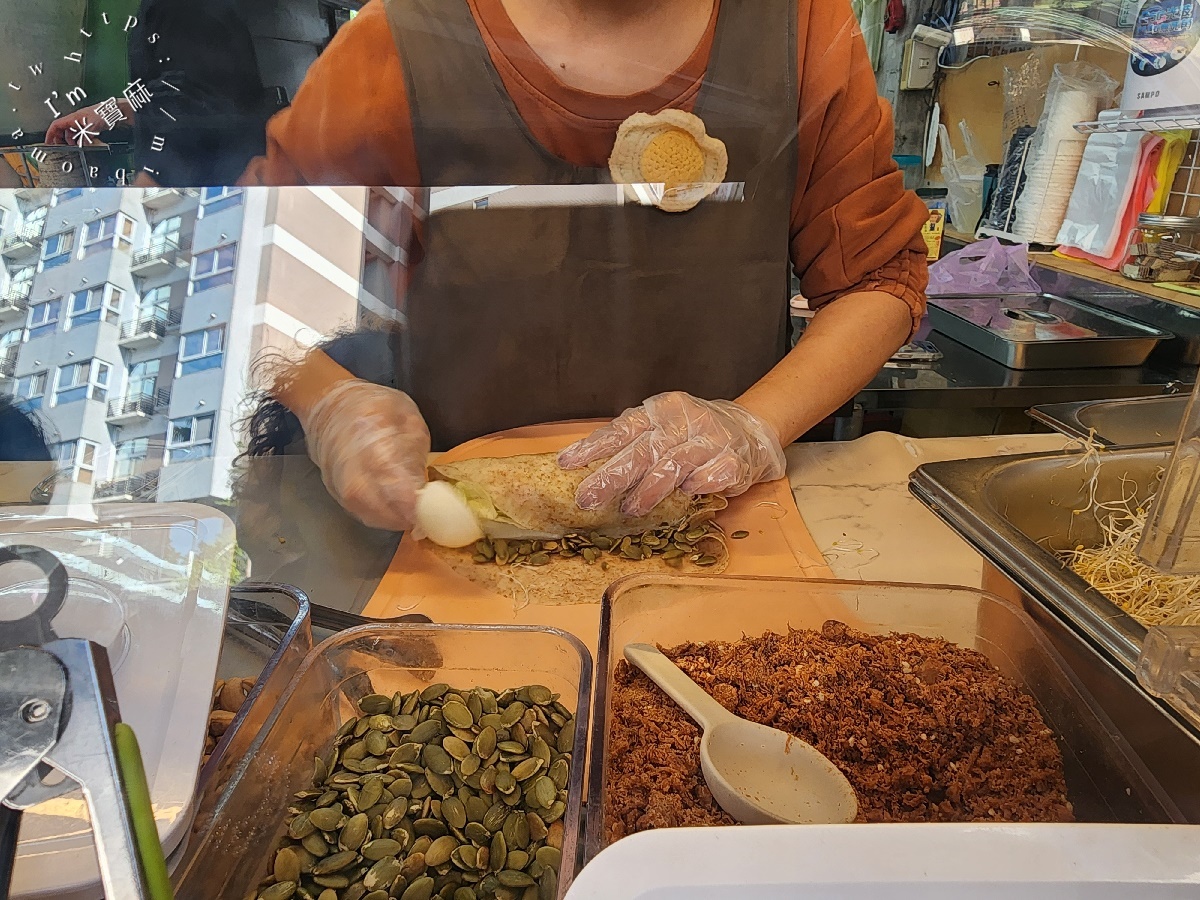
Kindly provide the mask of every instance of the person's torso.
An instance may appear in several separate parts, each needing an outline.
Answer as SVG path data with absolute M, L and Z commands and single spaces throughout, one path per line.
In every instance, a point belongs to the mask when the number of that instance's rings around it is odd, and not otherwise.
M 795 0 L 745 0 L 720 7 L 699 90 L 679 95 L 728 150 L 728 181 L 742 185 L 733 202 L 705 201 L 686 213 L 671 213 L 625 200 L 603 167 L 575 165 L 552 152 L 533 133 L 507 90 L 467 0 L 387 0 L 387 10 L 404 69 L 418 163 L 434 209 L 427 222 L 424 259 L 405 298 L 409 340 L 401 361 L 405 383 L 428 419 L 436 446 L 446 446 L 488 431 L 553 419 L 612 415 L 662 390 L 681 389 L 705 397 L 736 397 L 778 361 L 785 346 L 789 215 L 795 179 Z M 559 206 L 538 198 L 537 186 L 594 185 L 609 201 Z M 481 191 L 470 209 L 437 210 L 438 187 L 505 188 Z

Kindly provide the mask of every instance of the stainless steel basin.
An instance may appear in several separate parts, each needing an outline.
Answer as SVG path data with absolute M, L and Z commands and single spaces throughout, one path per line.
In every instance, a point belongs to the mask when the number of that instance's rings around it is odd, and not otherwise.
M 1052 607 L 1125 669 L 1133 678 L 1146 629 L 1068 568 L 1054 553 L 1077 546 L 1096 546 L 1103 540 L 1099 520 L 1090 512 L 1077 513 L 1089 504 L 1088 484 L 1092 469 L 1078 452 L 942 462 L 920 466 L 911 478 L 911 490 L 974 545 L 985 557 L 1032 596 Z M 1142 448 L 1107 451 L 1100 456 L 1096 496 L 1098 503 L 1118 499 L 1133 486 L 1144 499 L 1153 492 L 1170 455 L 1170 448 Z
M 1093 432 L 1096 441 L 1105 446 L 1122 446 L 1173 445 L 1188 402 L 1188 394 L 1166 396 L 1040 405 L 1028 410 L 1031 417 L 1057 431 L 1074 438 L 1085 439 Z
M 1063 565 L 1053 551 L 1078 546 L 1096 546 L 1102 538 L 1099 522 L 1091 513 L 1075 513 L 1086 506 L 1091 468 L 1085 469 L 1081 453 L 1058 453 L 931 463 L 918 468 L 911 476 L 909 489 L 986 558 L 984 587 L 1022 603 L 1114 724 L 1114 740 L 1123 735 L 1189 822 L 1200 823 L 1200 726 L 1183 711 L 1149 695 L 1137 683 L 1136 668 L 1146 629 Z M 1143 498 L 1154 490 L 1171 453 L 1171 447 L 1116 449 L 1100 454 L 1096 498 L 1102 502 L 1120 497 L 1124 477 L 1126 490 L 1135 486 Z

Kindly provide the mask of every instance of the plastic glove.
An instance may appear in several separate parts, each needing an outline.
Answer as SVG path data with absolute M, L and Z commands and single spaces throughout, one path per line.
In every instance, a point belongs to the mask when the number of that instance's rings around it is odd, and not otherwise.
M 651 397 L 640 407 L 629 409 L 603 427 L 561 451 L 557 461 L 565 469 L 581 468 L 606 457 L 608 461 L 581 482 L 575 498 L 581 509 L 595 509 L 623 495 L 622 512 L 632 517 L 645 515 L 677 488 L 691 495 L 720 493 L 730 497 L 743 493 L 754 484 L 783 477 L 786 466 L 783 450 L 773 430 L 743 407 L 727 400 L 707 401 L 682 392 L 668 392 Z
M 341 381 L 314 405 L 302 421 L 309 455 L 321 472 L 324 485 L 344 509 L 368 527 L 397 531 L 410 529 L 414 522 L 417 490 L 426 483 L 426 466 L 431 442 L 428 428 L 413 400 L 404 392 L 359 380 Z

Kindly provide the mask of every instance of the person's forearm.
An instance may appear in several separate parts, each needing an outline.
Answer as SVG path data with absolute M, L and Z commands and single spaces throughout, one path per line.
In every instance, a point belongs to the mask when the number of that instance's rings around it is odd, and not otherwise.
M 315 403 L 339 382 L 354 379 L 353 375 L 319 349 L 314 349 L 305 356 L 304 360 L 287 372 L 276 392 L 278 400 L 304 421 Z
M 910 310 L 903 300 L 884 292 L 864 292 L 843 296 L 817 311 L 798 344 L 764 377 L 738 398 L 738 402 L 772 427 L 784 446 L 794 441 L 856 395 L 877 373 L 882 366 L 908 337 L 912 322 Z

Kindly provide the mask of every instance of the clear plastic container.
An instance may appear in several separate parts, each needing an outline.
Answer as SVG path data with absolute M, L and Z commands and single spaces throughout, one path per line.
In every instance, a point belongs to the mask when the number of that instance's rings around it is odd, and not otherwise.
M 1197 510 L 1200 499 L 1200 379 L 1194 387 L 1178 432 L 1166 473 L 1158 487 L 1155 500 L 1138 546 L 1138 554 L 1148 565 L 1165 574 L 1184 575 L 1200 575 L 1200 515 Z
M 243 583 L 231 591 L 216 675 L 219 680 L 238 678 L 254 680 L 254 685 L 202 768 L 197 789 L 196 817 L 193 823 L 193 833 L 206 831 L 212 803 L 234 767 L 246 751 L 314 643 L 309 600 L 304 593 L 291 586 L 268 583 Z
M 66 602 L 52 623 L 58 637 L 89 638 L 108 650 L 121 717 L 137 733 L 160 840 L 167 855 L 176 850 L 188 832 L 221 641 L 235 541 L 233 524 L 222 513 L 200 504 L 107 504 L 88 509 L 88 519 L 71 516 L 56 507 L 5 508 L 0 515 L 0 545 L 30 544 L 53 552 L 68 570 Z M 34 806 L 23 816 L 12 889 L 13 897 L 97 898 L 102 893 L 99 869 L 82 791 L 78 789 Z M 27 564 L 10 564 L 0 568 L 0 621 L 26 615 L 45 596 L 45 582 L 36 568 Z
M 419 624 L 373 624 L 347 630 L 321 643 L 304 661 L 219 797 L 208 832 L 191 847 L 176 880 L 176 900 L 206 900 L 244 897 L 253 890 L 268 869 L 293 793 L 310 786 L 314 756 L 327 753 L 339 726 L 355 713 L 354 699 L 373 692 L 409 691 L 438 680 L 466 690 L 477 685 L 499 690 L 538 682 L 561 694 L 560 700 L 575 712 L 576 720 L 568 803 L 564 821 L 563 867 L 559 882 L 561 896 L 574 876 L 580 843 L 581 810 L 592 677 L 591 656 L 580 641 L 567 633 L 544 627 Z
M 1137 759 L 1122 735 L 1110 724 L 1025 613 L 997 597 L 969 588 L 774 578 L 664 578 L 636 575 L 611 585 L 603 602 L 591 749 L 585 861 L 603 850 L 604 775 L 611 716 L 609 704 L 613 675 L 627 643 L 641 641 L 667 647 L 690 641 L 731 641 L 772 631 L 785 634 L 789 628 L 819 629 L 826 620 L 835 619 L 870 633 L 900 632 L 940 638 L 981 652 L 1006 676 L 1016 681 L 1034 698 L 1063 755 L 1068 794 L 1079 822 L 1181 822 L 1185 819 Z

